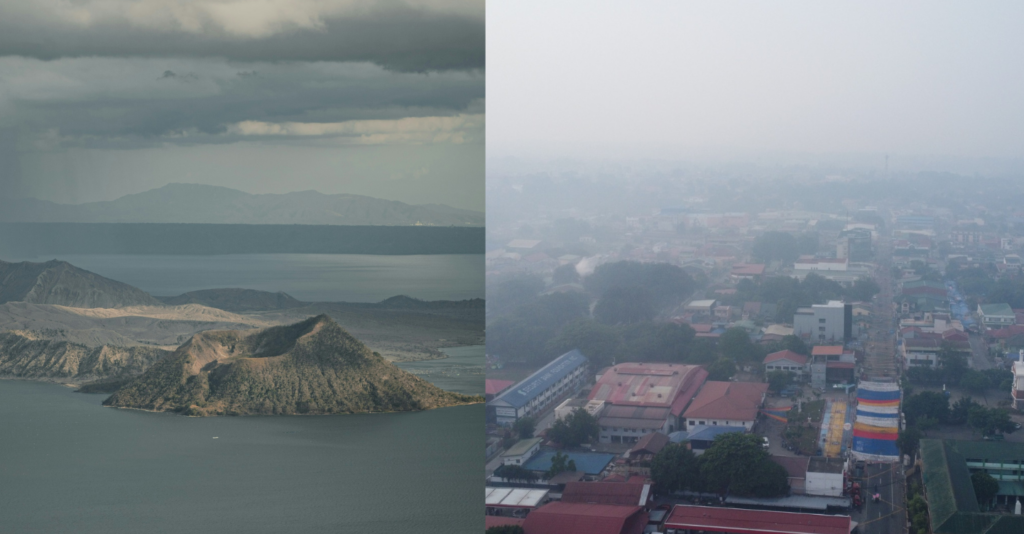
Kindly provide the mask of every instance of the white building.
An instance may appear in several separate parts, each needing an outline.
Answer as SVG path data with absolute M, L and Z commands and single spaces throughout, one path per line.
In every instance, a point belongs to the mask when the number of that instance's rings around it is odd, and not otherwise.
M 1024 405 L 1024 350 L 1021 350 L 1019 354 L 1019 359 L 1013 365 L 1014 378 L 1012 396 L 1014 409 L 1021 409 Z
M 807 308 L 799 308 L 794 316 L 794 334 L 813 343 L 842 342 L 855 336 L 853 321 L 852 306 L 841 301 L 830 301 L 825 304 L 817 304 Z
M 526 440 L 521 440 L 504 452 L 501 456 L 503 465 L 513 465 L 520 466 L 524 464 L 538 452 L 543 439 L 538 437 Z
M 812 457 L 809 462 L 805 482 L 805 491 L 808 495 L 831 496 L 838 497 L 842 495 L 844 488 L 843 474 L 844 468 L 844 461 L 838 458 Z

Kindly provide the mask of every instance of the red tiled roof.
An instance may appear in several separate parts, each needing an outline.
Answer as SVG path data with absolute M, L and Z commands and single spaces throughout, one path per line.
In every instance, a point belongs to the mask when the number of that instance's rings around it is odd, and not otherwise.
M 664 525 L 669 528 L 697 530 L 726 533 L 803 534 L 849 534 L 851 526 L 851 516 L 813 514 L 685 505 L 676 505 Z
M 763 275 L 765 268 L 765 264 L 737 264 L 732 267 L 731 275 L 746 276 Z
M 648 514 L 639 506 L 623 506 L 557 502 L 553 502 L 531 512 L 523 523 L 524 531 L 530 534 L 641 534 L 648 520 Z
M 650 488 L 642 484 L 633 484 L 618 482 L 568 482 L 563 492 L 561 502 L 569 503 L 597 504 L 627 506 L 643 506 L 647 503 L 640 500 L 650 497 Z
M 838 356 L 843 354 L 843 346 L 839 345 L 833 345 L 825 346 L 820 345 L 812 347 L 812 356 Z
M 673 364 L 624 363 L 612 367 L 604 373 L 592 389 L 589 399 L 605 401 L 609 404 L 654 407 L 670 407 L 679 394 L 691 388 L 694 381 L 702 379 L 700 366 Z
M 677 395 L 671 406 L 671 414 L 677 417 L 681 414 L 690 403 L 699 390 L 705 382 L 709 374 L 702 366 L 695 374 L 688 387 Z
M 517 525 L 521 526 L 525 520 L 520 518 L 507 517 L 501 516 L 495 516 L 485 515 L 485 530 L 495 526 L 512 525 Z
M 688 419 L 693 418 L 744 421 L 754 421 L 768 387 L 767 383 L 739 382 L 729 382 L 707 381 L 683 416 Z
M 630 453 L 643 453 L 656 454 L 666 446 L 670 441 L 668 436 L 659 432 L 654 432 L 645 435 L 639 439 L 637 443 L 630 449 Z
M 485 379 L 485 393 L 488 395 L 497 395 L 515 383 L 515 381 L 491 379 Z
M 763 363 L 767 364 L 784 359 L 798 363 L 802 365 L 806 364 L 808 360 L 807 356 L 799 354 L 788 349 L 768 354 L 765 358 Z

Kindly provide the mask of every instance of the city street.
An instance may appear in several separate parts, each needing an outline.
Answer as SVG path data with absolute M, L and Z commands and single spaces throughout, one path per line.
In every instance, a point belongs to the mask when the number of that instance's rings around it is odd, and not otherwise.
M 859 532 L 866 534 L 891 534 L 904 532 L 906 523 L 904 500 L 905 491 L 901 466 L 897 463 L 891 464 L 869 464 L 864 469 L 864 478 L 860 482 L 864 502 L 861 510 L 854 510 L 850 517 L 860 525 Z M 877 491 L 882 496 L 879 502 L 873 502 L 872 495 Z

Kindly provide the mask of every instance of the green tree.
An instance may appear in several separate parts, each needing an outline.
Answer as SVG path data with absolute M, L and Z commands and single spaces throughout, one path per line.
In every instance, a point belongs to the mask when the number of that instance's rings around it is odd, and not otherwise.
M 738 327 L 734 327 L 726 330 L 719 338 L 719 348 L 723 356 L 731 359 L 737 362 L 743 362 L 755 360 L 759 352 L 752 342 L 748 333 L 745 329 Z
M 940 423 L 946 422 L 949 418 L 949 399 L 942 393 L 930 391 L 924 391 L 907 397 L 904 401 L 903 411 L 906 417 L 908 425 L 912 425 L 917 424 L 919 419 L 923 417 L 928 417 Z
M 999 482 L 987 473 L 982 471 L 972 473 L 971 478 L 972 483 L 978 503 L 985 509 L 989 507 L 999 491 Z
M 594 309 L 594 317 L 602 323 L 611 325 L 639 323 L 652 320 L 657 312 L 650 294 L 647 290 L 639 286 L 627 286 L 625 287 L 614 287 L 605 292 L 598 301 Z
M 786 335 L 781 340 L 783 350 L 790 350 L 796 353 L 804 355 L 810 355 L 810 349 L 802 339 L 795 335 Z
M 754 239 L 752 247 L 752 256 L 760 261 L 767 262 L 778 260 L 786 263 L 790 263 L 794 261 L 799 257 L 800 251 L 800 247 L 796 238 L 791 234 L 784 232 L 770 231 L 762 234 Z
M 922 436 L 921 431 L 916 427 L 910 426 L 899 434 L 896 442 L 902 454 L 911 455 L 915 454 L 919 447 L 919 443 Z
M 691 294 L 696 286 L 692 277 L 680 267 L 665 263 L 643 263 L 627 261 L 621 261 L 599 265 L 592 274 L 583 279 L 584 286 L 595 296 L 604 295 L 610 288 L 637 286 L 644 288 L 649 294 L 653 304 L 658 310 L 671 306 L 677 306 Z
M 757 435 L 741 433 L 729 433 L 718 436 L 711 445 L 699 459 L 700 474 L 708 490 L 722 494 L 726 492 L 741 496 L 774 497 L 786 494 L 789 490 L 787 473 L 785 468 L 771 460 L 769 453 L 763 447 L 763 438 Z
M 779 392 L 793 382 L 793 373 L 788 371 L 772 371 L 768 373 L 767 378 L 770 391 Z
M 530 417 L 524 417 L 519 419 L 513 424 L 512 429 L 513 431 L 521 440 L 533 438 L 535 433 L 536 425 L 534 418 Z
M 557 285 L 573 283 L 579 282 L 580 277 L 574 264 L 566 264 L 558 267 L 553 271 L 552 278 L 553 283 Z
M 857 279 L 852 286 L 847 292 L 847 296 L 852 300 L 857 301 L 869 301 L 877 294 L 881 291 L 881 288 L 875 280 L 871 278 L 862 278 Z
M 948 342 L 943 342 L 937 355 L 938 360 L 942 367 L 942 372 L 944 380 L 948 384 L 956 385 L 968 370 L 968 365 L 966 357 L 964 354 L 958 351 Z
M 538 477 L 535 473 L 521 466 L 515 465 L 501 465 L 493 472 L 497 476 L 512 482 L 532 483 L 536 481 Z
M 552 457 L 550 469 L 546 473 L 548 480 L 560 473 L 567 471 L 576 472 L 576 465 L 574 461 L 569 459 L 569 456 L 559 451 Z
M 700 471 L 696 455 L 683 443 L 671 443 L 663 448 L 651 461 L 651 476 L 655 484 L 661 491 L 670 493 L 675 491 L 690 490 L 699 491 L 702 486 L 700 480 Z
M 578 408 L 566 416 L 558 420 L 547 430 L 547 437 L 567 448 L 575 448 L 585 443 L 598 439 L 600 430 L 597 419 L 581 408 Z
M 591 319 L 580 319 L 564 326 L 559 333 L 546 344 L 548 354 L 559 355 L 575 349 L 587 356 L 591 363 L 591 368 L 598 369 L 609 365 L 623 353 L 623 343 L 621 334 L 616 328 L 599 323 Z
M 720 381 L 728 381 L 736 372 L 736 365 L 732 360 L 725 358 L 720 358 L 706 367 L 708 374 L 707 380 Z
M 966 424 L 972 406 L 976 405 L 976 404 L 971 397 L 962 397 L 953 403 L 949 411 L 949 416 L 947 420 L 948 424 L 959 425 Z
M 974 393 L 983 393 L 989 389 L 991 385 L 988 378 L 985 374 L 975 370 L 969 370 L 964 373 L 960 380 L 960 385 L 965 389 Z
M 695 338 L 690 348 L 687 363 L 699 365 L 708 364 L 716 360 L 719 356 L 717 347 L 713 340 L 706 338 Z

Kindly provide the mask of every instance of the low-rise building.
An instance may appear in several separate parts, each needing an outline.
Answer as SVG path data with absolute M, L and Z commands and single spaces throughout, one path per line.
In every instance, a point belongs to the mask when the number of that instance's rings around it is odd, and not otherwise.
M 683 534 L 693 532 L 734 534 L 739 533 L 833 534 L 850 534 L 852 527 L 851 516 L 799 513 L 735 508 L 686 505 L 675 505 L 664 525 L 666 534 Z
M 623 482 L 570 482 L 565 485 L 561 501 L 568 503 L 585 503 L 607 505 L 632 506 L 650 507 L 653 500 L 653 494 L 650 484 L 646 484 Z
M 853 322 L 852 304 L 846 304 L 841 301 L 830 301 L 825 304 L 817 304 L 810 307 L 798 308 L 793 321 L 794 334 L 813 343 L 842 342 L 852 339 L 856 334 Z
M 501 456 L 503 465 L 512 465 L 521 466 L 525 464 L 540 450 L 540 446 L 544 439 L 538 437 L 519 441 L 504 452 Z
M 978 314 L 983 325 L 988 328 L 997 329 L 1012 326 L 1016 324 L 1016 316 L 1009 304 L 1003 303 L 997 303 L 993 304 L 981 304 L 978 308 Z
M 832 496 L 842 496 L 844 489 L 844 471 L 845 463 L 841 458 L 811 457 L 807 469 L 805 483 L 805 492 L 809 495 Z
M 657 431 L 667 434 L 681 427 L 680 416 L 706 379 L 707 371 L 699 366 L 676 364 L 622 363 L 605 370 L 591 391 L 589 400 L 604 402 L 604 408 L 598 420 L 600 427 L 600 442 L 605 443 L 634 443 L 647 434 Z
M 788 371 L 800 376 L 808 374 L 808 357 L 787 349 L 782 351 L 774 352 L 767 355 L 763 361 L 766 373 L 774 371 Z
M 553 502 L 535 510 L 527 516 L 523 524 L 524 531 L 531 534 L 642 534 L 648 522 L 648 515 L 641 506 L 626 506 L 579 503 Z
M 502 392 L 487 404 L 487 418 L 503 425 L 509 425 L 521 418 L 538 414 L 553 404 L 578 391 L 588 380 L 588 359 L 576 349 L 560 356 L 522 381 Z
M 1022 481 L 1021 466 L 1024 462 L 1024 448 L 1018 444 L 999 442 L 921 439 L 920 444 L 920 453 L 924 486 L 924 495 L 927 500 L 930 530 L 936 534 L 947 534 L 1024 532 L 1024 516 L 994 512 L 983 512 L 978 502 L 971 479 L 973 472 L 985 471 L 999 482 L 999 490 L 994 502 L 1012 509 L 1024 491 Z
M 697 426 L 742 426 L 749 431 L 757 417 L 759 409 L 763 406 L 767 390 L 768 383 L 707 381 L 685 411 L 684 416 L 687 430 Z

